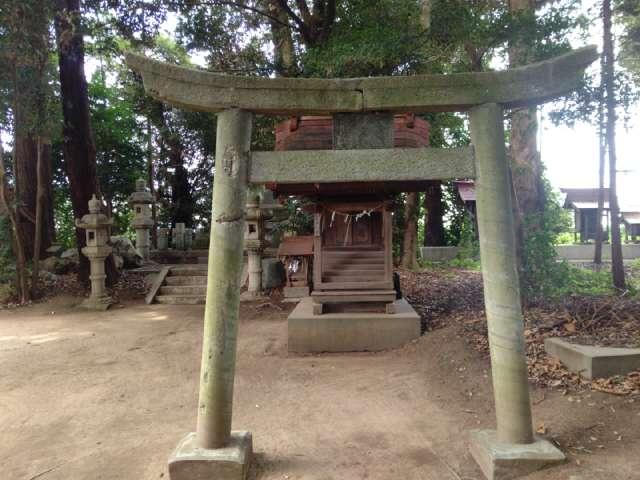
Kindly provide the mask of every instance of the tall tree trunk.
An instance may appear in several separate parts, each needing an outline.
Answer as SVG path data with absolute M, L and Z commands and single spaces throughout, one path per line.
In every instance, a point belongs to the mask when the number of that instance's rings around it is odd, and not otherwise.
M 599 148 L 599 188 L 598 193 L 597 216 L 594 262 L 598 271 L 602 262 L 602 250 L 604 235 L 602 224 L 602 219 L 604 208 L 604 200 L 606 152 L 607 146 L 606 141 L 605 118 L 604 110 L 605 78 L 604 74 L 605 68 L 605 56 L 603 52 L 601 55 L 601 84 L 599 89 L 598 110 L 598 126 Z
M 29 257 L 33 256 L 35 236 L 36 191 L 37 163 L 38 153 L 42 155 L 47 167 L 45 171 L 48 175 L 45 179 L 47 187 L 45 203 L 47 207 L 42 217 L 46 228 L 41 229 L 40 242 L 45 249 L 52 243 L 54 236 L 54 228 L 50 147 L 47 142 L 40 142 L 41 151 L 38 150 L 38 138 L 48 135 L 47 128 L 49 122 L 47 105 L 52 93 L 49 85 L 50 79 L 48 73 L 49 51 L 49 5 L 43 0 L 26 0 L 22 2 L 13 1 L 7 9 L 10 14 L 6 23 L 10 48 L 13 53 L 10 62 L 13 69 L 12 83 L 13 99 L 12 106 L 14 121 L 14 155 L 13 160 L 17 219 L 21 232 L 25 254 Z
M 191 187 L 188 180 L 188 173 L 184 165 L 183 151 L 181 143 L 175 139 L 171 139 L 168 143 L 169 149 L 169 159 L 170 165 L 174 168 L 174 172 L 171 177 L 172 217 L 172 224 L 174 227 L 176 223 L 184 223 L 187 227 L 191 227 L 193 222 L 193 198 L 191 192 Z
M 412 269 L 416 267 L 417 263 L 417 224 L 418 202 L 418 192 L 411 192 L 406 195 L 405 203 L 404 216 L 403 254 L 402 252 L 401 266 L 408 269 Z
M 44 190 L 44 198 L 42 216 L 42 226 L 40 230 L 39 239 L 42 247 L 41 251 L 49 247 L 55 239 L 53 205 L 53 195 L 51 157 L 51 144 L 41 141 L 40 150 L 38 154 L 38 141 L 33 135 L 15 135 L 15 148 L 16 156 L 14 160 L 14 170 L 18 205 L 18 220 L 24 241 L 25 254 L 29 257 L 33 257 L 34 251 L 34 243 L 36 239 L 36 230 L 37 188 L 35 180 L 38 175 L 38 155 L 42 157 L 42 170 Z M 16 127 L 19 128 L 19 121 L 16 116 Z
M 420 0 L 419 4 L 420 8 L 420 23 L 421 27 L 425 30 L 429 29 L 431 25 L 432 0 Z
M 0 204 L 8 216 L 11 226 L 13 237 L 13 248 L 16 259 L 16 281 L 21 304 L 27 303 L 30 299 L 27 277 L 26 259 L 21 231 L 18 222 L 16 213 L 9 199 L 5 174 L 4 149 L 0 140 Z
M 614 65 L 615 60 L 612 30 L 612 15 L 611 0 L 603 0 L 602 18 L 603 22 L 603 54 L 605 58 L 605 68 L 604 73 L 606 89 L 606 110 L 607 114 L 606 125 L 606 137 L 608 149 L 609 167 L 610 194 L 611 236 L 612 264 L 612 277 L 614 286 L 619 289 L 625 289 L 625 279 L 621 243 L 619 211 L 616 186 L 617 166 L 615 134 L 616 124 L 616 109 L 617 103 L 615 95 L 615 87 L 614 82 L 615 78 Z
M 445 246 L 445 235 L 443 219 L 445 208 L 442 199 L 442 183 L 439 181 L 432 181 L 425 192 L 424 205 L 424 246 Z
M 510 137 L 510 153 L 512 164 L 512 178 L 514 195 L 516 238 L 517 243 L 516 248 L 521 270 L 523 262 L 524 243 L 527 236 L 527 229 L 534 231 L 540 227 L 541 215 L 544 211 L 545 199 L 544 185 L 542 177 L 543 169 L 540 156 L 537 147 L 537 134 L 538 130 L 537 109 L 533 108 L 520 108 L 512 111 Z M 529 46 L 518 42 L 513 42 L 509 47 L 509 63 L 512 68 L 529 63 Z M 535 0 L 509 0 L 510 11 L 515 14 L 526 14 L 535 10 Z
M 292 77 L 298 74 L 294 44 L 290 27 L 288 26 L 289 16 L 277 0 L 263 0 L 266 9 L 273 18 L 269 20 L 272 39 L 274 46 L 274 60 L 276 75 L 284 77 Z
M 153 149 L 153 139 L 151 123 L 150 119 L 147 118 L 148 143 L 147 147 L 148 151 L 147 166 L 147 181 L 151 195 L 155 198 L 154 173 L 153 156 L 154 158 Z M 153 225 L 151 229 L 151 239 L 152 247 L 157 247 L 157 206 L 155 201 L 152 204 L 152 215 Z
M 31 291 L 32 298 L 37 297 L 39 274 L 39 265 L 42 243 L 43 217 L 44 203 L 46 199 L 45 188 L 45 169 L 43 155 L 43 147 L 42 138 L 37 138 L 36 187 L 35 227 L 32 268 Z
M 88 88 L 84 68 L 84 45 L 81 22 L 80 0 L 56 0 L 55 30 L 57 40 L 63 120 L 63 164 L 69 181 L 72 205 L 75 218 L 79 218 L 88 213 L 88 202 L 93 194 L 100 197 L 100 190 L 96 168 L 96 154 L 89 110 Z M 79 278 L 83 283 L 88 283 L 89 269 L 89 261 L 80 251 L 86 244 L 85 232 L 76 227 L 76 242 L 80 257 Z M 112 285 L 118 275 L 112 256 L 108 256 L 106 264 L 107 283 Z

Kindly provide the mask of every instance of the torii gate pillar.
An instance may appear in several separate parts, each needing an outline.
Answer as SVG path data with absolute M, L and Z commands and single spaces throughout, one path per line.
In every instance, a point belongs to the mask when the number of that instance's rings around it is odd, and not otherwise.
M 231 431 L 232 410 L 240 295 L 240 285 L 243 263 L 243 244 L 252 122 L 252 113 L 232 108 L 218 114 L 216 148 L 216 169 L 214 180 L 208 271 L 198 410 L 197 431 L 183 438 L 169 460 L 169 472 L 171 480 L 244 480 L 246 476 L 252 453 L 252 438 L 250 433 L 245 431 Z
M 475 150 L 476 169 L 477 209 L 485 303 L 491 358 L 493 388 L 497 423 L 497 430 L 475 431 L 471 433 L 470 451 L 488 480 L 507 480 L 528 474 L 550 464 L 564 461 L 564 454 L 548 441 L 534 436 L 533 432 L 524 337 L 524 327 L 520 299 L 509 168 L 504 142 L 503 109 L 499 104 L 486 104 L 472 108 L 470 114 L 472 142 Z

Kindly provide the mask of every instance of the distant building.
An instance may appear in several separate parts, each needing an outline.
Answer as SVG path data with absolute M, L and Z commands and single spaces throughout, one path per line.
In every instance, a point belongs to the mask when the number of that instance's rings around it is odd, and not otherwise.
M 625 232 L 626 240 L 629 241 L 630 237 L 633 242 L 636 242 L 638 237 L 640 236 L 640 212 L 622 212 L 622 220 L 625 226 Z
M 598 222 L 603 220 L 598 218 L 597 212 L 598 206 L 598 188 L 561 188 L 561 192 L 567 195 L 566 196 L 563 207 L 574 211 L 575 239 L 583 244 L 591 240 L 595 240 L 596 236 Z M 608 238 L 609 224 L 609 197 L 609 188 L 604 188 L 604 204 L 603 215 L 606 225 L 604 239 Z

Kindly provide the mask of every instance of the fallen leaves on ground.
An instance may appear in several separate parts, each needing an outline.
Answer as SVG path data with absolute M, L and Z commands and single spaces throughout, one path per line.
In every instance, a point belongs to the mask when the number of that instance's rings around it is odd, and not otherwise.
M 640 299 L 612 296 L 571 296 L 554 303 L 527 308 L 524 312 L 525 339 L 530 381 L 541 387 L 558 389 L 564 392 L 579 391 L 589 389 L 616 395 L 640 395 L 640 371 L 604 379 L 589 380 L 569 371 L 555 358 L 547 355 L 544 348 L 544 339 L 548 337 L 561 337 L 570 342 L 599 346 L 640 347 Z M 475 271 L 430 269 L 422 272 L 400 271 L 403 290 L 408 300 L 421 316 L 425 332 L 453 324 L 475 350 L 488 355 L 489 351 L 486 318 L 484 310 L 481 273 Z

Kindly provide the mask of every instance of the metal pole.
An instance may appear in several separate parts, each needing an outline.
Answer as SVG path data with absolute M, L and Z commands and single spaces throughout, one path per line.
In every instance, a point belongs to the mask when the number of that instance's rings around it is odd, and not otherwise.
M 498 104 L 486 104 L 471 109 L 470 116 L 472 141 L 475 148 L 476 166 L 477 213 L 480 238 L 480 249 L 491 358 L 492 374 L 497 422 L 498 441 L 513 444 L 527 444 L 533 442 L 532 422 L 524 338 L 524 329 L 520 298 L 509 169 L 504 142 L 503 109 Z
M 244 220 L 247 188 L 248 163 L 252 124 L 252 113 L 235 109 L 221 112 L 217 121 L 216 166 L 214 180 L 211 230 L 209 252 L 207 286 L 197 427 L 197 443 L 200 448 L 213 449 L 225 447 L 230 439 L 239 305 L 239 292 L 243 261 Z

